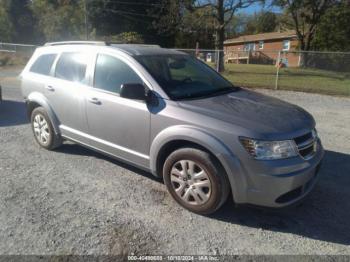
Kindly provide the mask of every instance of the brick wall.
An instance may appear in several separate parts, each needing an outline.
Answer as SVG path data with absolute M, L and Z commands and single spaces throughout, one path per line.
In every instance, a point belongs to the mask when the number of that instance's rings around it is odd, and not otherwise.
M 275 64 L 278 58 L 278 51 L 282 51 L 283 47 L 283 38 L 278 40 L 264 40 L 264 44 L 262 49 L 259 49 L 259 42 L 255 42 L 255 52 L 252 52 L 252 59 L 250 59 L 249 63 L 259 63 L 259 60 L 261 60 L 261 63 L 265 63 Z M 296 51 L 298 46 L 298 39 L 290 39 L 290 47 L 289 52 L 282 52 L 281 57 L 282 61 L 286 62 L 291 67 L 295 67 L 299 66 L 299 53 L 293 53 L 290 51 Z M 225 44 L 224 50 L 226 54 L 230 54 L 238 53 L 242 53 L 244 50 L 244 43 L 238 43 L 236 44 Z M 246 60 L 240 62 L 246 63 Z

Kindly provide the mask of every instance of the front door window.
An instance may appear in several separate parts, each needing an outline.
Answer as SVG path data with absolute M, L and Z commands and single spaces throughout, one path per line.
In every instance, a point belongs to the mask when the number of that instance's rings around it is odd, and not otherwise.
M 125 63 L 119 59 L 108 55 L 100 54 L 97 59 L 95 71 L 94 86 L 96 88 L 115 93 L 119 94 L 120 92 L 121 85 L 126 84 L 136 84 L 138 83 L 142 84 L 143 82 L 140 77 L 136 74 L 134 70 Z

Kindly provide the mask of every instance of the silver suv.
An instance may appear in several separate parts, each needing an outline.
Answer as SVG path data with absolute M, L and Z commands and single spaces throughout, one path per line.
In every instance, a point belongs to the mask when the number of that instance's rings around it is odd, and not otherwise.
M 51 150 L 61 145 L 64 140 L 70 140 L 149 171 L 156 176 L 162 177 L 171 195 L 179 204 L 193 212 L 207 214 L 215 212 L 231 194 L 236 204 L 250 204 L 269 207 L 282 207 L 299 201 L 311 191 L 317 179 L 317 174 L 324 152 L 316 131 L 314 118 L 300 107 L 233 85 L 204 63 L 184 53 L 155 46 L 135 45 L 110 45 L 100 42 L 62 42 L 48 44 L 37 49 L 21 74 L 23 96 L 26 102 L 35 138 L 41 147 Z

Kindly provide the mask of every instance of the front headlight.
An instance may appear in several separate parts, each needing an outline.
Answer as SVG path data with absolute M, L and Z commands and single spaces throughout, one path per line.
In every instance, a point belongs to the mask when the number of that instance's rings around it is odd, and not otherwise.
M 298 152 L 294 140 L 276 141 L 262 141 L 246 138 L 240 138 L 242 144 L 249 154 L 258 160 L 271 160 L 288 158 L 293 157 L 298 155 Z

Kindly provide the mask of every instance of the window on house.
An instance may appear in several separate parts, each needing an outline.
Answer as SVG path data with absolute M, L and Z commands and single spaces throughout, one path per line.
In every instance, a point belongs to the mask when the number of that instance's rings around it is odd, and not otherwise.
M 244 46 L 244 51 L 251 51 L 255 50 L 255 43 L 245 43 Z
M 264 41 L 259 41 L 259 49 L 263 49 L 264 47 Z
M 284 51 L 288 51 L 290 48 L 290 40 L 285 40 L 284 39 L 282 48 Z

